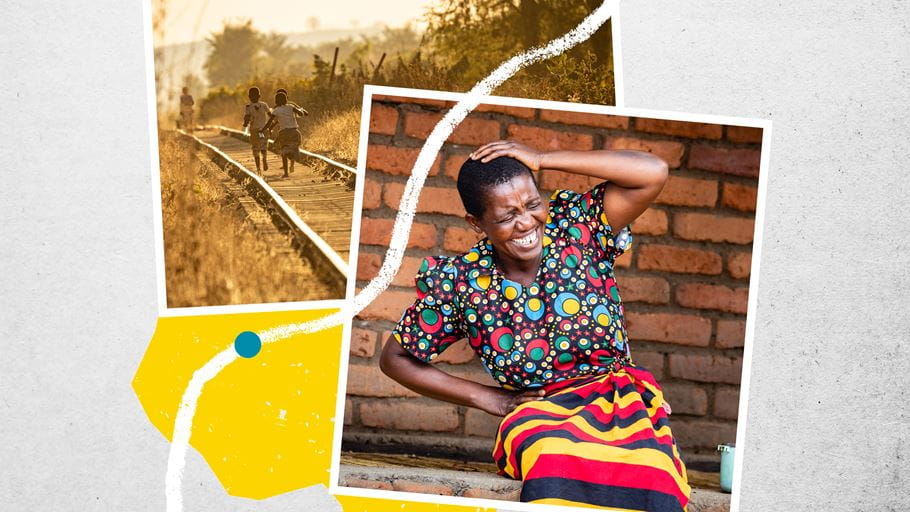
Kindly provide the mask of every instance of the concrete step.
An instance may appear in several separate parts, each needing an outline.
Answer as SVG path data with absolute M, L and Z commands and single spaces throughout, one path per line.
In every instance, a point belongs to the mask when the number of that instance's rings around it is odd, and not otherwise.
M 490 463 L 464 462 L 438 458 L 403 455 L 352 453 L 348 452 L 341 455 L 339 486 L 352 487 L 476 498 L 517 501 L 521 490 L 521 482 L 497 475 L 495 465 Z M 721 492 L 716 488 L 717 474 L 691 471 L 689 477 L 692 490 L 688 512 L 729 512 L 730 495 Z

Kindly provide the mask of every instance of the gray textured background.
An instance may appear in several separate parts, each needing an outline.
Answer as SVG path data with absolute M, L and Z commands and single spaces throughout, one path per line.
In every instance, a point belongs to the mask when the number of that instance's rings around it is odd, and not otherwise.
M 770 118 L 773 124 L 747 426 L 741 510 L 904 511 L 910 509 L 910 406 L 907 401 L 910 342 L 910 187 L 906 186 L 910 137 L 910 2 L 875 2 L 701 2 L 623 2 L 621 18 L 627 106 Z
M 749 410 L 741 510 L 896 511 L 910 509 L 910 430 L 907 404 L 910 325 L 910 224 L 908 187 L 904 186 L 910 143 L 908 72 L 910 3 L 905 1 L 843 2 L 624 1 L 621 30 L 627 106 L 773 119 L 774 123 Z M 0 2 L 0 214 L 2 218 L 0 320 L 0 507 L 4 510 L 163 510 L 167 443 L 146 419 L 129 385 L 155 324 L 155 273 L 141 10 L 139 2 L 95 1 L 92 9 L 43 0 Z M 257 503 L 228 497 L 196 454 L 189 459 L 186 478 L 187 510 L 332 510 L 326 495 L 316 488 Z

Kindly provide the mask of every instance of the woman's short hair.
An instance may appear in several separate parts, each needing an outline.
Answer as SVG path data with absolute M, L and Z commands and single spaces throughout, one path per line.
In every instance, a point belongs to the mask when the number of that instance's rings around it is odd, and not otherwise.
M 537 186 L 533 174 L 529 168 L 518 160 L 511 157 L 500 157 L 486 163 L 468 158 L 460 168 L 457 180 L 457 188 L 466 212 L 478 218 L 482 217 L 485 211 L 487 192 L 494 187 L 510 181 L 515 177 L 526 173 Z

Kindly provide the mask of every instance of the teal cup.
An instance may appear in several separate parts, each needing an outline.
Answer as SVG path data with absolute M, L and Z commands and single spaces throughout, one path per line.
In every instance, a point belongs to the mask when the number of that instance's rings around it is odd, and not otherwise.
M 735 444 L 720 444 L 717 449 L 721 453 L 720 474 L 720 486 L 723 492 L 730 493 L 732 489 L 733 473 L 735 454 Z

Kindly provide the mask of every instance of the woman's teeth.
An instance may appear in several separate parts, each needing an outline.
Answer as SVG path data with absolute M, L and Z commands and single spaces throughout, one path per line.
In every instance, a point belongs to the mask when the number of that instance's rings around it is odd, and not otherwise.
M 536 243 L 538 239 L 536 230 L 530 234 L 525 237 L 521 238 L 513 239 L 516 244 L 523 246 L 528 247 Z

